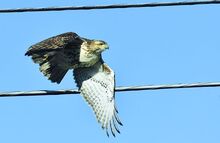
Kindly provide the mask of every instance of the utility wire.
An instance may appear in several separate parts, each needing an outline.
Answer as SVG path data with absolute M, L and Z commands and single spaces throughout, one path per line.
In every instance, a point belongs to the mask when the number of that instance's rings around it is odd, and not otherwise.
M 115 90 L 116 92 L 133 91 L 148 90 L 152 90 L 169 89 L 187 88 L 193 88 L 210 87 L 220 87 L 220 82 L 208 82 L 204 83 L 199 83 L 185 84 L 181 84 L 159 85 L 155 85 L 137 86 L 119 87 L 118 86 Z M 51 95 L 55 95 L 72 94 L 77 94 L 81 93 L 77 90 L 76 89 L 72 90 L 45 90 L 27 91 L 10 92 L 6 92 L 0 93 L 0 97 L 6 97 L 23 96 L 34 96 Z
M 74 10 L 87 10 L 104 9 L 110 9 L 127 8 L 133 8 L 150 7 L 154 7 L 171 6 L 177 6 L 194 5 L 199 5 L 216 4 L 220 4 L 220 0 L 200 0 L 197 1 L 187 1 L 169 2 L 153 2 L 149 3 L 131 4 L 120 4 L 106 5 L 88 6 L 74 6 L 56 7 L 51 7 L 33 8 L 26 8 L 8 9 L 0 9 L 0 13 L 7 13 L 24 12 L 35 12 L 52 11 L 57 11 Z

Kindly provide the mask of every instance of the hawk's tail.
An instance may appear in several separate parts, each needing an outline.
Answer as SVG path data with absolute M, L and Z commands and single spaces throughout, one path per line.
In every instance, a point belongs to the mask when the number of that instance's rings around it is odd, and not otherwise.
M 53 82 L 55 82 L 59 84 L 62 80 L 66 73 L 67 73 L 68 69 L 67 67 L 63 67 L 61 62 L 64 60 L 57 58 L 54 57 L 54 56 L 46 54 L 32 54 L 27 56 L 32 56 L 32 58 L 34 62 L 39 64 L 40 66 L 40 70 L 47 78 Z

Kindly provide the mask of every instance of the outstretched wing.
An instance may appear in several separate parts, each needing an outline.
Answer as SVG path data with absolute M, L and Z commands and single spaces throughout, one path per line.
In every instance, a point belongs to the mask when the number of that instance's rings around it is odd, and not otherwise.
M 92 108 L 95 114 L 98 121 L 102 126 L 102 128 L 107 130 L 106 131 L 106 132 L 109 137 L 109 132 L 108 134 L 109 129 L 110 129 L 114 137 L 116 132 L 120 133 L 119 128 L 118 130 L 117 124 L 123 125 L 122 124 L 117 115 L 118 112 L 115 105 L 114 87 L 115 87 L 114 77 L 114 73 L 108 65 L 100 61 L 91 67 L 83 68 L 78 68 L 74 70 L 74 75 L 76 83 L 79 88 L 81 93 L 84 98 Z
M 30 56 L 32 56 L 32 58 L 34 62 L 39 64 L 40 66 L 40 70 L 44 75 L 48 77 L 48 79 L 54 82 L 60 83 L 64 76 L 68 70 L 68 69 L 73 68 L 73 66 L 79 62 L 79 57 L 80 47 L 83 42 L 83 38 L 80 38 L 77 34 L 72 32 L 68 32 L 68 33 L 61 34 L 47 39 L 38 43 L 34 45 L 29 48 L 25 55 Z

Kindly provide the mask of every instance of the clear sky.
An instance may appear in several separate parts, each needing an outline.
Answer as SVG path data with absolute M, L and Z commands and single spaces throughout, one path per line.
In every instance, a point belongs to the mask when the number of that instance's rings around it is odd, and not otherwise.
M 0 36 L 1 40 L 0 65 L 0 91 L 24 91 L 46 89 L 54 90 L 59 89 L 76 89 L 71 72 L 67 74 L 60 85 L 52 83 L 46 79 L 38 69 L 38 65 L 34 64 L 29 57 L 23 56 L 28 47 L 44 39 L 64 32 L 73 31 L 86 38 L 105 40 L 111 48 L 102 54 L 105 61 L 116 72 L 116 86 L 122 86 L 183 83 L 206 82 L 220 81 L 220 40 L 219 36 L 220 32 L 220 5 L 204 5 L 202 6 L 164 7 L 152 8 L 126 9 L 79 11 L 22 13 L 6 14 L 0 14 Z M 121 129 L 121 134 L 114 138 L 108 138 L 97 122 L 90 108 L 79 95 L 73 95 L 26 97 L 0 98 L 0 143 L 55 143 L 92 142 L 96 143 L 111 142 L 132 143 L 136 142 L 153 143 L 220 143 L 220 88 L 195 88 L 193 89 L 180 89 L 115 93 L 119 111 L 119 115 L 124 125 Z M 74 0 L 37 0 L 8 0 L 0 2 L 0 9 L 7 8 L 62 6 L 77 5 L 88 5 L 122 3 L 127 3 L 126 0 L 101 1 L 95 0 L 88 1 Z M 146 0 L 133 0 L 128 3 L 146 2 Z

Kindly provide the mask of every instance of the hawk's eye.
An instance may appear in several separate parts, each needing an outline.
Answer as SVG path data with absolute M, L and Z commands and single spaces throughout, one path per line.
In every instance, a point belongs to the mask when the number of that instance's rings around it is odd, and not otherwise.
M 100 42 L 99 45 L 104 45 L 104 43 Z

